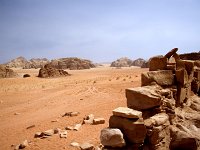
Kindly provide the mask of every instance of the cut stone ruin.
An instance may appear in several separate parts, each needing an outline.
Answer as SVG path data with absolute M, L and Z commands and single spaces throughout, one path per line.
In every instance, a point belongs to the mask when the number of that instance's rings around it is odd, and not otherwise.
M 105 148 L 118 149 L 140 149 L 151 150 L 186 149 L 195 150 L 200 149 L 200 71 L 200 67 L 199 60 L 181 60 L 178 54 L 177 55 L 178 48 L 174 48 L 165 55 L 151 58 L 149 72 L 141 73 L 141 83 L 142 87 L 128 88 L 126 91 L 127 107 L 120 107 L 113 110 L 113 114 L 109 120 L 109 127 L 101 131 L 100 139 Z

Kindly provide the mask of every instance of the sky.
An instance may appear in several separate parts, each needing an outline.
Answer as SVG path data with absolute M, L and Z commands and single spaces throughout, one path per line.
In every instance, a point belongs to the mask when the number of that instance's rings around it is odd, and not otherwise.
M 95 62 L 109 62 L 117 59 L 121 57 L 128 57 L 132 59 L 142 58 L 147 59 L 156 55 L 163 55 L 173 48 L 178 47 L 179 49 L 178 53 L 198 52 L 200 49 L 200 0 L 0 0 L 0 63 L 4 63 L 19 56 L 23 56 L 28 59 L 33 58 L 46 58 L 51 59 L 69 57 L 77 57 L 89 59 Z

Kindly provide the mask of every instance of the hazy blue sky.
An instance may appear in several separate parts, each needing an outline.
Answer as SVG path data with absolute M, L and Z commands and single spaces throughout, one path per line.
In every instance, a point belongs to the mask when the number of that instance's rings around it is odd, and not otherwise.
M 50 59 L 64 57 L 71 57 L 75 56 L 90 59 L 96 62 L 112 61 L 120 57 L 126 56 L 134 59 L 141 57 L 146 59 L 154 55 L 164 54 L 169 50 L 175 47 L 179 47 L 179 53 L 182 53 L 200 50 L 200 0 L 0 0 L 0 64 L 18 56 L 23 56 L 29 59 L 35 57 L 45 57 Z

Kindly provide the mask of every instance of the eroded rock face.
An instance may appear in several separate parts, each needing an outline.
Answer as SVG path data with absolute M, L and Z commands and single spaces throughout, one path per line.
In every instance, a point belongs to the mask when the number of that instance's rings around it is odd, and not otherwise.
M 111 67 L 130 67 L 132 63 L 132 60 L 126 57 L 122 57 L 124 58 L 117 59 L 117 60 L 112 62 L 111 65 Z
M 11 69 L 10 69 L 3 65 L 0 65 L 0 78 L 10 78 L 18 76 L 17 75 L 17 73 L 16 73 Z
M 56 59 L 51 61 L 50 63 L 54 68 L 61 69 L 79 70 L 84 69 L 88 69 L 93 68 L 96 66 L 89 60 L 77 58 L 62 58 L 60 59 Z
M 65 71 L 60 69 L 57 69 L 48 64 L 43 67 L 45 68 L 41 68 L 39 71 L 39 73 L 38 77 L 44 78 L 59 77 L 64 76 L 68 76 L 69 75 L 68 72 Z

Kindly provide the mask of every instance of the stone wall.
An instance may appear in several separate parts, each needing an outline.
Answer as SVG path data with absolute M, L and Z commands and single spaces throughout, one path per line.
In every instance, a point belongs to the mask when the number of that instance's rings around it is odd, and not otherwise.
M 109 123 L 109 128 L 106 129 L 106 132 L 102 131 L 100 139 L 105 148 L 120 149 L 139 149 L 156 150 L 161 149 L 165 150 L 172 149 L 190 149 L 195 150 L 199 149 L 200 135 L 197 133 L 200 133 L 200 97 L 198 96 L 200 93 L 200 69 L 198 60 L 194 61 L 190 60 L 182 60 L 177 53 L 178 48 L 174 48 L 164 56 L 153 57 L 150 61 L 150 65 L 149 72 L 142 73 L 141 77 L 142 87 L 128 88 L 126 91 L 127 107 L 120 107 L 114 110 L 113 109 L 113 114 L 110 118 Z M 117 135 L 111 133 L 113 129 L 118 129 Z M 118 136 L 118 140 L 114 138 Z M 113 142 L 109 142 L 111 138 Z

